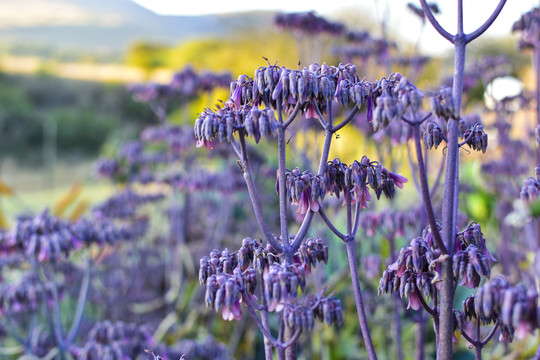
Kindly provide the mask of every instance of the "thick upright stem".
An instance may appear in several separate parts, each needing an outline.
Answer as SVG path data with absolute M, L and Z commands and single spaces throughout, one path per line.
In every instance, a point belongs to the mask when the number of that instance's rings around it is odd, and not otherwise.
M 475 360 L 482 360 L 482 345 L 480 337 L 480 320 L 477 320 L 476 325 L 476 334 L 475 353 Z
M 452 360 L 453 346 L 452 342 L 453 332 L 453 315 L 454 285 L 452 265 L 452 257 L 456 227 L 457 213 L 457 206 L 459 194 L 459 171 L 458 120 L 460 116 L 463 85 L 463 78 L 465 62 L 466 44 L 462 30 L 462 1 L 458 0 L 458 33 L 455 39 L 455 49 L 454 74 L 452 94 L 456 109 L 455 119 L 448 120 L 448 152 L 445 179 L 442 220 L 442 238 L 450 256 L 442 264 L 442 281 L 440 295 L 439 338 L 438 359 L 445 360 Z
M 376 352 L 372 340 L 368 325 L 367 318 L 364 307 L 359 279 L 359 275 L 357 267 L 354 243 L 354 239 L 350 239 L 345 242 L 347 251 L 353 289 L 356 307 L 357 307 L 357 312 L 362 334 L 368 355 L 370 360 L 376 360 L 377 358 Z
M 297 358 L 297 342 L 293 340 L 292 344 L 285 349 L 286 360 L 296 360 Z M 291 339 L 294 339 L 296 332 L 294 328 L 291 328 L 287 326 L 285 328 L 285 338 L 288 343 Z
M 284 250 L 284 254 L 287 260 L 292 264 L 292 259 L 293 253 L 290 245 L 290 241 L 288 233 L 288 207 L 287 200 L 286 177 L 286 153 L 285 146 L 286 148 L 285 130 L 282 126 L 278 126 L 277 132 L 278 150 L 279 177 L 278 181 L 279 193 L 280 217 L 281 240 L 282 240 Z

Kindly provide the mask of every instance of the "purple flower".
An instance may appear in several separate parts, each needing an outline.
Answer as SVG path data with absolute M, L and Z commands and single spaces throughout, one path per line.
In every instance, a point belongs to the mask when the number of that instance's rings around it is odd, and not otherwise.
M 354 195 L 353 197 L 354 201 L 360 204 L 361 208 L 368 208 L 367 202 L 368 203 L 372 199 L 368 189 L 366 185 L 364 184 L 363 184 L 359 186 L 356 184 L 352 187 L 351 193 L 355 194 Z
M 394 185 L 401 189 L 403 188 L 403 184 L 408 182 L 408 179 L 400 174 L 396 174 L 389 171 L 385 168 L 383 166 L 383 173 L 393 180 L 394 181 Z

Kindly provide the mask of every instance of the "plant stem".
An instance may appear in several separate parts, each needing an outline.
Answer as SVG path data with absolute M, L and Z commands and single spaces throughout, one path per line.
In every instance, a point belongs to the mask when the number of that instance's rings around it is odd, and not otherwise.
M 287 200 L 286 177 L 286 147 L 285 130 L 282 126 L 282 120 L 277 129 L 278 155 L 278 165 L 279 163 L 278 176 L 279 203 L 280 217 L 281 240 L 285 257 L 291 264 L 294 251 L 293 252 L 290 243 L 290 239 L 288 233 L 288 205 Z M 278 113 L 281 120 L 281 108 L 278 101 Z
M 477 319 L 476 324 L 476 334 L 475 353 L 475 360 L 482 360 L 482 344 L 480 338 L 480 321 L 481 320 Z
M 320 163 L 319 164 L 318 175 L 322 175 L 326 172 L 326 168 L 328 160 L 331 143 L 333 135 L 332 128 L 333 121 L 332 110 L 332 102 L 330 100 L 327 104 L 328 112 L 327 126 L 325 130 L 325 135 L 324 144 L 321 153 Z M 301 244 L 306 234 L 314 215 L 313 211 L 309 210 L 305 216 L 303 221 L 296 235 L 292 245 L 293 252 L 297 250 Z
M 273 354 L 272 345 L 269 339 L 265 336 L 263 336 L 264 341 L 265 355 L 265 360 L 273 360 Z M 263 289 L 265 288 L 264 277 L 260 273 L 259 278 L 261 286 L 260 285 L 260 290 L 261 304 L 265 309 L 267 305 L 266 297 L 264 295 Z M 270 326 L 268 316 L 268 310 L 261 310 L 260 312 L 261 316 L 261 320 L 262 324 L 265 328 L 270 329 Z M 280 341 L 283 339 L 279 339 Z
M 91 265 L 90 261 L 87 261 L 86 267 L 81 285 L 77 302 L 76 311 L 74 317 L 73 323 L 63 344 L 62 343 L 63 348 L 67 348 L 71 345 L 75 338 L 79 329 L 81 322 L 85 306 L 89 288 L 90 283 L 91 271 Z
M 244 133 L 242 131 L 239 136 L 240 140 L 242 159 L 242 173 L 247 186 L 249 195 L 257 222 L 268 243 L 270 243 L 276 250 L 281 251 L 282 247 L 275 239 L 268 226 L 264 218 L 257 190 L 254 181 L 247 152 Z
M 432 234 L 438 246 L 444 254 L 448 253 L 448 250 L 441 238 L 437 225 L 430 195 L 426 169 L 423 157 L 419 125 L 413 126 L 413 131 L 417 161 L 422 196 Z
M 364 307 L 359 279 L 359 275 L 357 267 L 355 250 L 353 238 L 350 238 L 345 242 L 347 251 L 350 270 L 356 307 L 357 307 L 357 312 L 362 334 L 368 355 L 370 360 L 376 360 L 377 358 L 376 352 L 372 340 L 368 325 L 367 318 Z
M 402 335 L 401 312 L 401 300 L 398 293 L 394 293 L 393 296 L 394 316 L 395 336 L 395 340 L 397 355 L 397 360 L 403 360 L 404 356 L 402 346 Z M 395 238 L 393 233 L 388 234 L 388 239 L 390 247 L 390 251 L 391 261 L 394 262 L 396 261 L 396 255 Z

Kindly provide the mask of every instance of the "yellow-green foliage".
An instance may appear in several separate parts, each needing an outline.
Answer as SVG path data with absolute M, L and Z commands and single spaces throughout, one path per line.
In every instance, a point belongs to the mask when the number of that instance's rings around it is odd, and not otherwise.
M 202 39 L 189 41 L 181 44 L 171 50 L 166 63 L 169 68 L 182 68 L 189 64 L 200 70 L 229 71 L 235 76 L 242 74 L 252 75 L 255 69 L 262 65 L 267 65 L 263 57 L 267 57 L 272 64 L 279 59 L 279 65 L 290 67 L 295 67 L 298 62 L 298 56 L 294 39 L 286 33 L 278 33 L 272 34 L 254 31 L 249 33 L 239 34 L 226 40 L 218 39 Z

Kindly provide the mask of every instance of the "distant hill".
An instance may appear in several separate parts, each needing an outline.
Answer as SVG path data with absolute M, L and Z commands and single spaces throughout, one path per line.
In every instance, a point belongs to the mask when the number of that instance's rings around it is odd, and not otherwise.
M 271 25 L 274 13 L 262 12 L 221 15 L 195 16 L 166 16 L 158 15 L 129 0 L 1 0 L 0 5 L 0 46 L 14 54 L 27 55 L 55 56 L 69 54 L 94 55 L 104 58 L 121 56 L 131 43 L 141 40 L 173 45 L 195 37 L 225 37 L 237 31 L 257 25 L 259 28 Z

